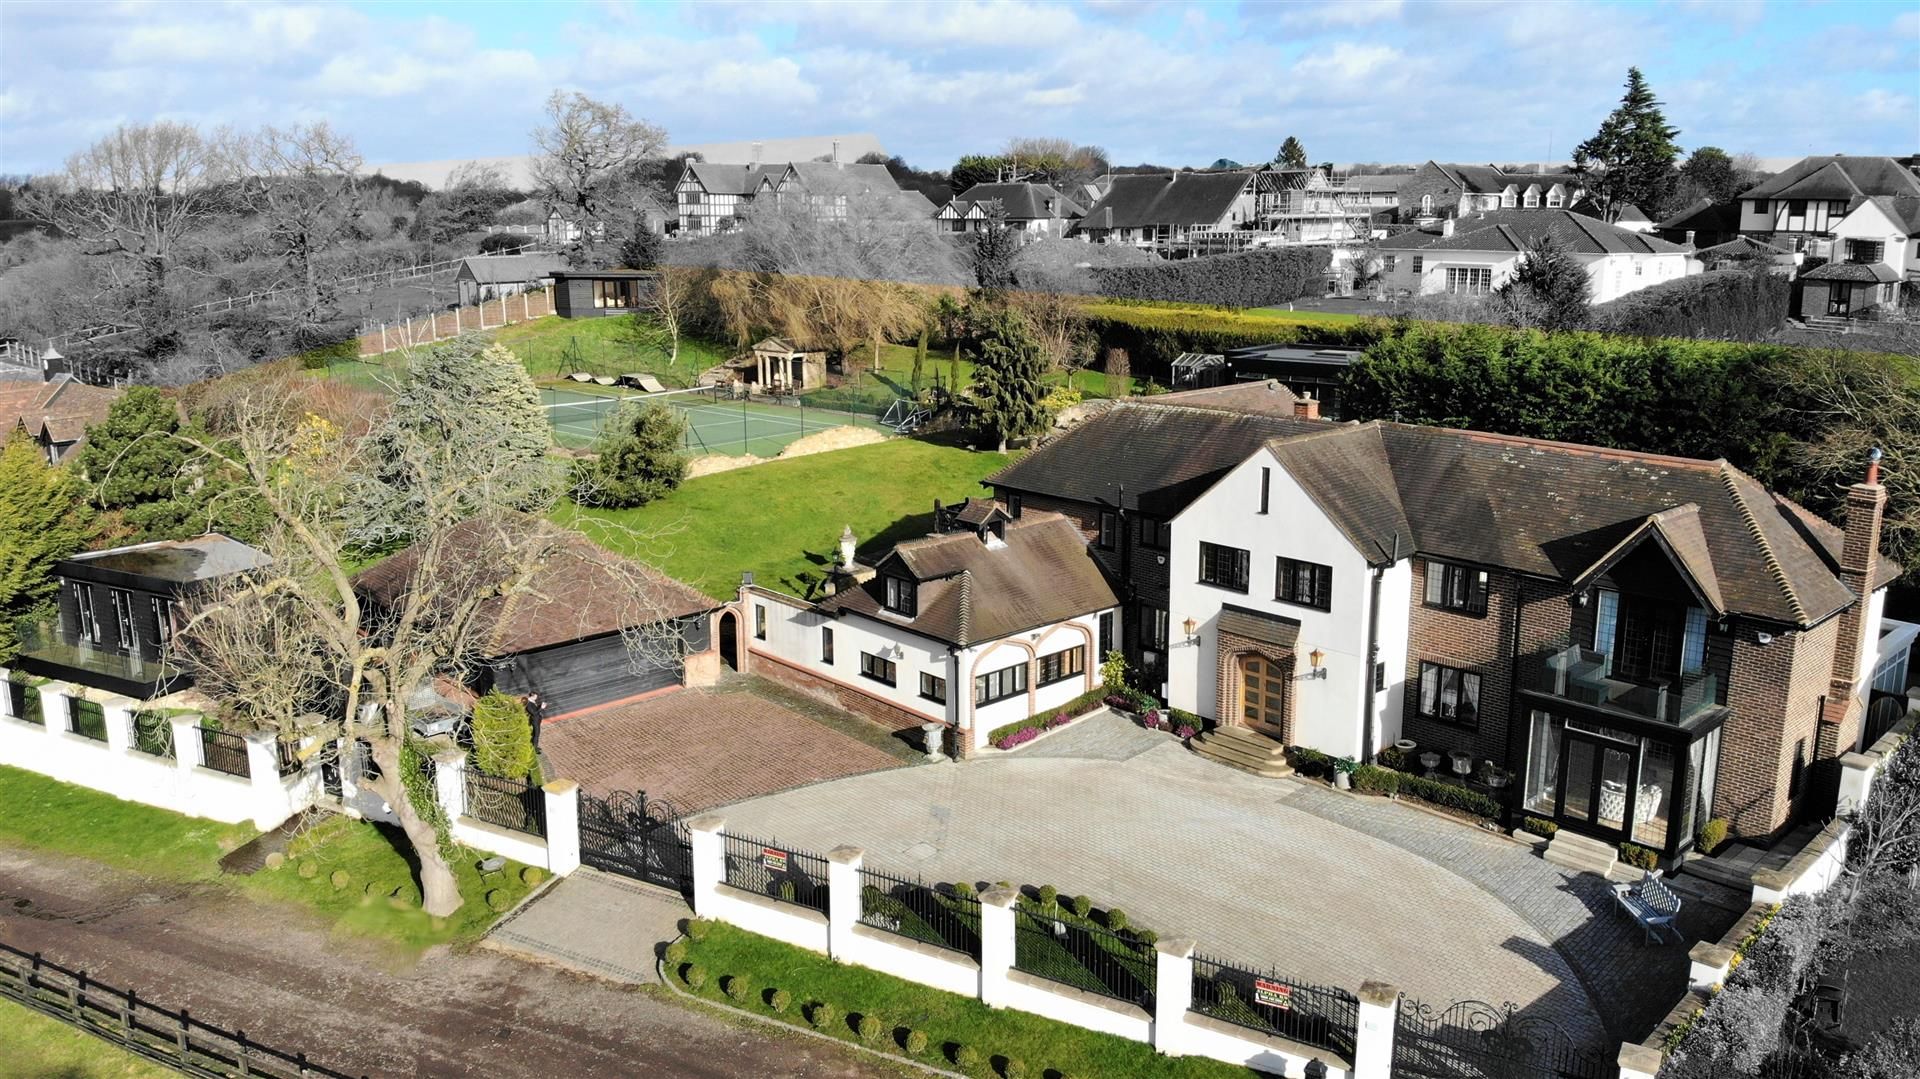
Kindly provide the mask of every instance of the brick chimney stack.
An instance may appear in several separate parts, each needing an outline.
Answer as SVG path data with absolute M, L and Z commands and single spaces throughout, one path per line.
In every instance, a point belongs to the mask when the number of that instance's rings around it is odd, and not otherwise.
M 1849 487 L 1840 568 L 1841 581 L 1859 598 L 1840 615 L 1828 692 L 1822 712 L 1816 757 L 1822 759 L 1851 751 L 1858 738 L 1862 711 L 1860 667 L 1878 633 L 1869 618 L 1874 578 L 1878 570 L 1879 550 L 1888 493 L 1879 478 L 1882 451 L 1876 447 L 1870 453 L 1865 480 Z
M 1293 413 L 1295 418 L 1313 420 L 1320 420 L 1320 401 L 1310 396 L 1297 397 L 1293 404 Z

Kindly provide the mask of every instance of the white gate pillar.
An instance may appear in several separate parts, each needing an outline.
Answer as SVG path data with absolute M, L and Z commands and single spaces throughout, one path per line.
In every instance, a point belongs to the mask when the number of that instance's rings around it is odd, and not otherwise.
M 833 958 L 845 960 L 850 952 L 853 939 L 851 931 L 861 918 L 863 901 L 861 893 L 860 872 L 864 859 L 864 850 L 850 846 L 839 846 L 827 853 L 828 911 L 828 951 Z
M 724 879 L 724 850 L 722 836 L 726 821 L 719 815 L 707 814 L 688 821 L 691 870 L 693 881 L 692 901 L 696 916 L 713 917 L 718 888 Z
M 980 977 L 980 1000 L 992 1007 L 1003 1007 L 1008 997 L 1009 975 L 1015 960 L 1015 905 L 1020 892 L 1011 888 L 995 888 L 980 894 Z
M 1396 986 L 1378 981 L 1367 981 L 1362 984 L 1357 994 L 1357 1013 L 1353 1079 L 1391 1079 L 1400 992 Z
M 578 784 L 572 780 L 560 779 L 548 783 L 542 788 L 545 801 L 546 839 L 549 864 L 547 868 L 556 875 L 568 875 L 580 866 L 579 793 Z
M 1191 939 L 1182 938 L 1157 942 L 1156 949 L 1155 1013 L 1153 1028 L 1153 1044 L 1158 1051 L 1167 1056 L 1184 1056 L 1183 1036 L 1187 1029 L 1186 1014 L 1191 1008 L 1193 971 L 1192 957 L 1197 943 Z

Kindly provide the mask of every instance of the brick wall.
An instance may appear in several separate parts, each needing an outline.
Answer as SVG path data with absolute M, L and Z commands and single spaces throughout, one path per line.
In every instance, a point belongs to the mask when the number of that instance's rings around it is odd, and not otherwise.
M 1713 815 L 1729 820 L 1733 836 L 1765 838 L 1789 825 L 1795 807 L 1789 795 L 1796 745 L 1804 738 L 1808 775 L 1803 777 L 1799 800 L 1810 805 L 1812 766 L 1816 755 L 1821 695 L 1825 693 L 1840 624 L 1835 618 L 1809 630 L 1774 634 L 1771 644 L 1759 645 L 1750 626 L 1736 626 L 1727 700 L 1731 712 L 1723 729 Z
M 1462 188 L 1430 163 L 1423 166 L 1403 182 L 1400 191 L 1398 216 L 1401 221 L 1413 221 L 1421 216 L 1422 195 L 1431 195 L 1433 200 L 1432 214 L 1447 216 L 1458 209 Z
M 1418 742 L 1422 750 L 1468 751 L 1476 757 L 1507 761 L 1512 689 L 1512 665 L 1508 651 L 1519 593 L 1517 580 L 1509 574 L 1490 574 L 1487 613 L 1483 618 L 1424 605 L 1426 560 L 1415 558 L 1412 570 L 1410 625 L 1402 728 L 1404 736 Z M 1481 677 L 1480 709 L 1475 728 L 1420 716 L 1420 668 L 1424 660 L 1478 673 Z
M 755 648 L 751 650 L 751 673 L 779 682 L 828 704 L 897 731 L 916 730 L 927 721 L 927 717 L 916 714 L 809 671 L 791 665 L 771 653 Z M 961 755 L 965 756 L 965 746 L 957 746 Z M 952 739 L 953 744 L 965 739 Z

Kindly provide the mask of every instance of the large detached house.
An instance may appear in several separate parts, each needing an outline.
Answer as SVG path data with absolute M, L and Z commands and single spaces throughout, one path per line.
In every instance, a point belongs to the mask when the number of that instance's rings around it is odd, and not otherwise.
M 1799 311 L 1804 316 L 1850 317 L 1895 304 L 1901 282 L 1920 279 L 1920 177 L 1903 161 L 1890 157 L 1827 155 L 1806 158 L 1738 196 L 1739 235 L 1824 263 L 1808 267 L 1800 276 Z
M 949 201 L 935 215 L 936 226 L 943 232 L 966 233 L 984 231 L 996 212 L 1002 215 L 1008 227 L 1025 233 L 1028 239 L 1062 235 L 1087 212 L 1084 206 L 1049 185 L 1034 183 L 996 183 L 977 184 Z
M 57 464 L 68 459 L 83 444 L 86 428 L 104 420 L 112 404 L 120 396 L 121 390 L 94 386 L 79 381 L 69 374 L 60 373 L 43 382 L 0 382 L 0 442 L 17 431 L 22 432 L 39 446 L 50 463 Z
M 1072 235 L 1092 242 L 1147 247 L 1167 247 L 1188 243 L 1205 234 L 1231 233 L 1255 229 L 1263 206 L 1263 195 L 1271 202 L 1272 188 L 1267 172 L 1243 170 L 1224 172 L 1180 172 L 1165 174 L 1130 174 L 1113 176 L 1110 187 L 1072 231 Z
M 854 561 L 855 537 L 846 532 L 829 596 L 813 602 L 748 583 L 741 588 L 740 608 L 749 624 L 740 667 L 796 685 L 898 730 L 943 724 L 961 756 L 985 748 L 991 730 L 1055 710 L 1099 686 L 1099 657 L 1116 646 L 1118 597 L 1078 527 L 1060 514 L 1031 512 L 1018 519 L 999 502 L 972 500 L 950 509 L 936 508 L 936 534 L 896 545 L 867 566 Z
M 864 196 L 880 196 L 900 213 L 924 216 L 925 200 L 905 198 L 885 165 L 869 163 L 844 163 L 835 161 L 734 165 L 689 161 L 676 188 L 679 230 L 682 235 L 708 235 L 733 229 L 750 205 L 764 201 L 806 207 L 813 213 L 824 218 L 846 218 L 852 205 Z
M 1585 190 L 1578 177 L 1571 173 L 1509 172 L 1491 165 L 1444 164 L 1428 160 L 1410 176 L 1401 177 L 1396 199 L 1401 219 L 1426 221 L 1440 218 L 1465 216 L 1474 212 L 1507 209 L 1568 209 L 1577 203 Z
M 1587 269 L 1592 285 L 1591 302 L 1603 303 L 1648 286 L 1680 278 L 1698 269 L 1686 249 L 1672 243 L 1568 210 L 1492 210 L 1442 220 L 1437 229 L 1408 231 L 1378 243 L 1381 280 L 1389 290 L 1412 295 L 1441 293 L 1484 297 L 1506 283 L 1518 270 L 1528 249 L 1546 237 L 1555 240 Z
M 1071 430 L 991 479 L 1013 514 L 1070 506 L 1097 555 L 1119 564 L 1125 604 L 1151 613 L 1123 620 L 1123 651 L 1143 659 L 1143 684 L 1177 707 L 1284 742 L 1363 760 L 1401 738 L 1505 780 L 1518 809 L 1584 834 L 1636 842 L 1677 857 L 1709 817 L 1729 819 L 1734 835 L 1762 839 L 1832 810 L 1834 761 L 1883 733 L 1865 718 L 1886 588 L 1899 568 L 1877 554 L 1886 491 L 1873 470 L 1849 491 L 1845 532 L 1771 492 L 1732 465 L 1437 428 L 1240 416 L 1191 408 L 1125 405 Z

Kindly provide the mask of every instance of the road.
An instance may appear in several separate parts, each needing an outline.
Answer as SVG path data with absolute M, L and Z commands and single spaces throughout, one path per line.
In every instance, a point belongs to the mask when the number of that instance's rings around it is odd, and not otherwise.
M 432 949 L 416 959 L 369 939 L 331 933 L 303 909 L 255 901 L 213 882 L 187 885 L 157 881 L 81 860 L 0 845 L 0 939 L 172 1008 L 187 1007 L 195 1016 L 343 1072 L 373 1076 L 454 1077 L 648 1076 L 735 1077 L 749 1074 L 863 1078 L 901 1074 L 884 1064 L 812 1038 L 730 1020 L 641 991 L 612 985 L 485 950 Z

